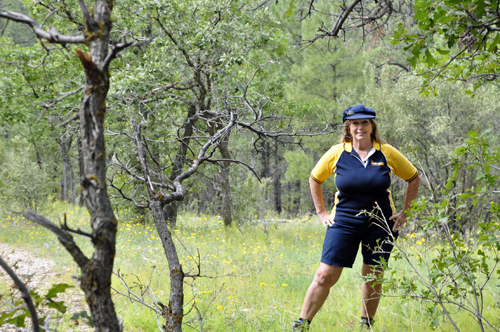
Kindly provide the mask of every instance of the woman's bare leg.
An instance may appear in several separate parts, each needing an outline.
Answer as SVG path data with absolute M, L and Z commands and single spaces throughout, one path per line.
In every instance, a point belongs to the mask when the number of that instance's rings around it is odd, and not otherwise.
M 370 266 L 363 263 L 362 268 L 362 276 L 373 275 L 377 277 L 377 279 L 367 282 L 363 283 L 362 286 L 361 297 L 362 295 L 362 310 L 361 317 L 374 318 L 380 301 L 382 285 L 381 283 L 376 281 L 381 279 L 383 275 L 383 270 L 374 268 Z
M 313 281 L 309 287 L 305 297 L 300 317 L 311 321 L 322 306 L 329 295 L 330 289 L 338 280 L 342 272 L 343 268 L 320 263 L 320 265 L 314 277 Z

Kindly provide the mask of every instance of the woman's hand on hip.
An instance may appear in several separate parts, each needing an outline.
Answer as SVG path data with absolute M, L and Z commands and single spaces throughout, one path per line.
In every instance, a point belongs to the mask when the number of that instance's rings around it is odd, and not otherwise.
M 401 230 L 406 222 L 407 217 L 408 217 L 404 211 L 400 211 L 400 212 L 390 217 L 389 220 L 394 220 L 394 225 L 392 230 L 395 232 Z
M 334 221 L 329 219 L 330 217 L 330 215 L 325 211 L 318 213 L 318 217 L 325 227 L 331 226 L 335 223 Z

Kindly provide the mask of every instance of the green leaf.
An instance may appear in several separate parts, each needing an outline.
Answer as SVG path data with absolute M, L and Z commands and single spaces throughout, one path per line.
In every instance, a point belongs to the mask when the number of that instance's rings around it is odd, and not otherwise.
M 289 18 L 293 16 L 293 13 L 294 1 L 291 1 L 289 5 L 289 9 L 285 12 L 286 17 Z
M 17 326 L 18 327 L 25 327 L 25 318 L 28 316 L 27 313 L 24 313 L 11 319 L 6 321 L 7 323 L 11 323 Z
M 55 301 L 49 300 L 49 303 L 46 305 L 50 308 L 56 309 L 58 311 L 62 313 L 65 313 L 67 308 L 64 303 L 63 301 Z
M 446 55 L 450 53 L 450 50 L 448 50 L 438 49 L 440 48 L 436 49 L 437 52 L 442 55 Z
M 430 65 L 433 65 L 437 63 L 437 60 L 433 57 L 429 51 L 429 49 L 426 49 L 425 54 L 426 58 L 426 62 Z
M 496 36 L 493 41 L 491 41 L 488 49 L 491 51 L 495 51 L 497 50 L 499 45 L 500 45 L 500 33 L 496 33 Z
M 418 21 L 423 21 L 427 19 L 429 15 L 427 11 L 418 9 L 415 13 L 414 18 L 414 19 Z
M 6 321 L 16 314 L 19 311 L 16 311 L 18 310 L 7 313 L 4 313 L 0 314 L 0 326 L 4 324 L 5 320 Z M 21 308 L 20 310 L 22 310 Z
M 71 288 L 75 287 L 64 283 L 60 283 L 52 286 L 52 287 L 48 292 L 46 296 L 47 299 L 50 299 L 56 297 L 60 293 L 66 292 L 64 291 L 69 288 Z

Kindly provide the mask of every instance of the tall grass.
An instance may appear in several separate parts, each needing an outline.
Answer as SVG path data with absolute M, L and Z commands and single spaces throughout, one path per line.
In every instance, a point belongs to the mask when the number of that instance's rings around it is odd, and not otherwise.
M 304 296 L 319 263 L 325 230 L 315 218 L 293 219 L 286 222 L 278 222 L 270 217 L 259 221 L 225 229 L 219 216 L 198 215 L 183 211 L 179 216 L 177 228 L 173 230 L 178 252 L 185 272 L 196 273 L 200 262 L 202 277 L 187 280 L 185 290 L 186 313 L 195 303 L 200 312 L 206 313 L 203 331 L 290 331 L 292 322 L 298 317 Z M 169 273 L 162 247 L 153 225 L 139 223 L 141 216 L 128 217 L 120 215 L 115 269 L 120 271 L 128 285 L 137 293 L 144 291 L 144 286 L 149 284 L 157 300 L 167 304 L 169 291 Z M 311 331 L 359 331 L 361 276 L 361 258 L 359 254 L 353 269 L 345 269 L 340 280 L 333 288 L 327 301 L 314 320 Z M 18 216 L 4 216 L 1 225 L 0 241 L 55 259 L 63 272 L 69 266 L 75 266 L 70 257 L 58 242 L 54 235 Z M 376 319 L 375 331 L 433 331 L 429 323 L 436 318 L 428 314 L 429 304 L 399 297 L 384 297 L 381 302 Z M 119 316 L 123 318 L 126 331 L 157 331 L 156 317 L 149 309 L 117 294 L 114 298 Z M 86 210 L 72 205 L 55 202 L 42 213 L 56 221 L 66 212 L 69 227 L 88 230 L 88 214 Z M 414 233 L 402 237 L 399 242 L 409 251 L 419 251 L 424 246 L 439 246 L 439 238 L 423 239 Z M 455 308 L 453 314 L 462 331 L 478 331 L 471 316 Z M 499 317 L 500 311 L 494 295 L 486 298 L 487 315 Z M 409 268 L 401 261 L 390 261 L 390 272 L 403 273 Z M 87 254 L 91 253 L 91 245 L 86 238 L 76 235 L 76 239 Z M 439 331 L 453 331 L 452 326 L 440 317 Z M 490 294 L 498 294 L 498 279 L 494 279 Z M 115 277 L 113 287 L 125 291 L 120 282 Z M 191 310 L 185 320 L 196 317 L 196 310 Z M 398 289 L 387 290 L 387 295 L 398 295 Z M 196 322 L 191 322 L 191 326 L 200 329 Z M 186 325 L 184 331 L 195 330 Z M 152 303 L 152 297 L 145 295 L 146 299 Z

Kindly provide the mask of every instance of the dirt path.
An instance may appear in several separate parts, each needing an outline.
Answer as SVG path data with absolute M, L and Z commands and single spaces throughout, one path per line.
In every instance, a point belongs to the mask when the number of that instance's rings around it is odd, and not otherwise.
M 34 254 L 13 246 L 4 243 L 0 243 L 0 255 L 16 273 L 20 278 L 26 282 L 29 288 L 39 290 L 41 295 L 48 290 L 52 284 L 63 282 L 61 272 L 65 274 L 71 273 L 74 267 L 68 267 L 65 271 L 61 271 L 53 260 L 39 257 Z M 66 315 L 86 310 L 86 306 L 84 300 L 81 290 L 72 283 L 65 282 L 75 287 L 66 290 L 65 294 L 60 294 L 59 299 L 64 301 L 68 309 Z M 64 330 L 69 332 L 76 331 L 91 331 L 91 329 L 84 324 L 76 325 L 72 323 L 73 327 L 65 327 Z M 0 267 L 0 282 L 12 286 L 13 282 L 4 270 Z M 12 326 L 0 325 L 0 331 L 21 331 Z M 8 309 L 5 305 L 4 307 L 0 307 L 0 311 Z M 1 300 L 0 305 L 5 304 Z M 12 287 L 11 292 L 15 291 Z

